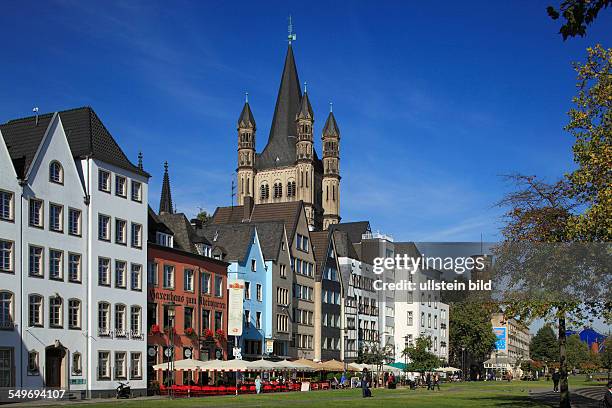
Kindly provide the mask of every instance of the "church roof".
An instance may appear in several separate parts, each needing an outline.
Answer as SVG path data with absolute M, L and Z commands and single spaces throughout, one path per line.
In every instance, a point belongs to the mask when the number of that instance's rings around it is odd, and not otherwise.
M 311 104 L 309 100 L 308 93 L 305 91 L 302 98 L 300 105 L 300 107 L 297 118 L 308 118 L 314 121 L 314 115 Z
M 330 112 L 324 126 L 323 131 L 323 136 L 334 136 L 339 137 L 340 133 L 339 128 L 336 122 L 335 117 L 332 112 Z
M 173 209 L 169 178 L 168 169 L 168 164 L 166 161 L 164 164 L 164 173 L 161 194 L 160 198 L 159 213 L 167 213 L 171 214 L 174 212 Z
M 253 113 L 252 112 L 250 106 L 248 102 L 245 102 L 241 113 L 238 120 L 238 124 L 237 124 L 239 128 L 242 127 L 246 128 L 247 127 L 251 127 L 256 128 L 256 124 Z
M 148 173 L 131 163 L 108 130 L 91 107 L 82 107 L 58 112 L 73 156 L 78 159 L 90 155 L 95 159 L 144 176 L 149 177 Z M 38 116 L 38 124 L 35 116 L 12 120 L 0 125 L 0 130 L 3 136 L 17 174 L 21 178 L 25 177 L 46 131 L 55 113 L 46 113 Z

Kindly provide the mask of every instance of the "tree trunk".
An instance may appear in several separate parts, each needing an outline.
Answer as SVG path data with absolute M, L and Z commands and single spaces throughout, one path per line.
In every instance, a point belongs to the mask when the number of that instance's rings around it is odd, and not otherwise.
M 566 352 L 566 326 L 565 313 L 561 313 L 559 319 L 559 332 L 558 332 L 560 367 L 560 408 L 571 408 L 570 396 L 568 384 L 567 359 Z

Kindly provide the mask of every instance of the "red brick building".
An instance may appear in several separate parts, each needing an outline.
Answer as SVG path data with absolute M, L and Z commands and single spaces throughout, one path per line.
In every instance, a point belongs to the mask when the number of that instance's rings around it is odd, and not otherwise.
M 166 169 L 159 216 L 149 209 L 148 272 L 147 292 L 148 300 L 147 321 L 148 333 L 147 362 L 149 382 L 156 380 L 162 383 L 167 382 L 168 370 L 154 372 L 152 365 L 169 362 L 173 352 L 175 361 L 187 358 L 203 360 L 216 359 L 227 359 L 227 263 L 210 257 L 210 243 L 203 237 L 199 237 L 185 215 L 173 213 L 170 197 L 168 174 Z M 190 372 L 177 372 L 174 379 L 174 384 L 183 384 L 191 381 L 206 381 L 206 378 L 193 378 Z

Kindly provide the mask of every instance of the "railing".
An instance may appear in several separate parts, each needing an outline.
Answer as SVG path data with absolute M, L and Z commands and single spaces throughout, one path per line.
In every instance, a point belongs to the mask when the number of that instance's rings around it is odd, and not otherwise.
M 391 235 L 383 234 L 378 231 L 376 232 L 369 232 L 362 234 L 362 239 L 379 239 L 386 240 L 390 242 L 391 242 L 395 241 Z

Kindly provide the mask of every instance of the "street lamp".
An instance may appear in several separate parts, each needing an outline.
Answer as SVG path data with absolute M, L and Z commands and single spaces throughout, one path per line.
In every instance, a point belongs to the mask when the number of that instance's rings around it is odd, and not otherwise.
M 168 348 L 170 356 L 168 362 L 168 377 L 170 381 L 169 394 L 170 398 L 173 398 L 173 390 L 172 386 L 174 385 L 174 363 L 175 359 L 174 340 L 174 327 L 175 309 L 176 305 L 173 301 L 167 304 L 168 310 L 168 329 L 169 343 Z
M 462 362 L 461 366 L 463 381 L 467 380 L 466 379 L 465 374 L 465 356 L 464 358 L 465 347 L 463 346 L 461 347 L 462 355 Z

